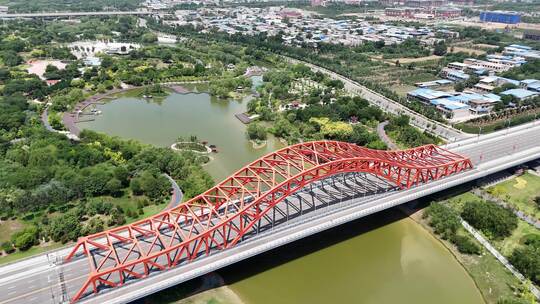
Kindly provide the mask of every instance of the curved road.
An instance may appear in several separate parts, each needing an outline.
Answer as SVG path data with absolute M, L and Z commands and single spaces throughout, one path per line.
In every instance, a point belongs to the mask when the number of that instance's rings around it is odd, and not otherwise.
M 388 136 L 385 131 L 385 126 L 389 124 L 389 121 L 386 121 L 379 123 L 377 127 L 377 133 L 380 139 L 387 145 L 390 150 L 398 150 L 399 148 Z
M 170 181 L 172 189 L 172 194 L 170 202 L 165 209 L 169 209 L 173 208 L 177 206 L 182 202 L 183 198 L 183 193 L 176 181 L 169 175 L 165 173 L 163 175 Z
M 402 114 L 406 114 L 411 117 L 410 122 L 413 125 L 423 130 L 426 130 L 434 134 L 451 142 L 466 138 L 473 137 L 474 135 L 466 133 L 444 124 L 430 119 L 411 110 L 405 106 L 370 89 L 353 80 L 327 69 L 307 62 L 283 56 L 285 59 L 291 63 L 300 63 L 309 67 L 314 71 L 321 72 L 329 76 L 335 80 L 340 80 L 345 84 L 345 89 L 367 100 L 371 103 L 378 106 L 381 110 L 395 115 Z

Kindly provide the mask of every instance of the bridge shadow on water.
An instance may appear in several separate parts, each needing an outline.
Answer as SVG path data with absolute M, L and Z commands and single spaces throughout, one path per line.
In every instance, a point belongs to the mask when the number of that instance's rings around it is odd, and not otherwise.
M 472 187 L 476 186 L 476 182 L 472 182 L 443 191 L 406 204 L 404 208 L 400 206 L 395 207 L 355 220 L 291 243 L 282 246 L 226 267 L 200 278 L 194 279 L 164 290 L 146 298 L 133 302 L 139 304 L 150 304 L 171 303 L 207 290 L 226 285 L 231 285 L 271 269 L 340 243 L 344 242 L 361 235 L 381 228 L 407 218 L 409 212 L 425 208 L 432 202 L 442 200 L 469 191 Z
M 324 249 L 371 231 L 375 230 L 406 218 L 407 214 L 395 207 L 365 217 L 316 234 L 274 249 L 226 267 L 206 276 L 188 281 L 162 291 L 158 293 L 140 300 L 132 302 L 138 304 L 151 304 L 170 303 L 201 292 L 224 285 L 230 285 L 258 274 Z

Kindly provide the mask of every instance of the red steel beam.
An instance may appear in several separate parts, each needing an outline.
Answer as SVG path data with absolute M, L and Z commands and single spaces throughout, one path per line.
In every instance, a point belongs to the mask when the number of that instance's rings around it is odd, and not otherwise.
M 405 189 L 472 168 L 472 162 L 467 158 L 434 145 L 428 145 L 401 151 L 384 151 L 368 149 L 349 143 L 334 141 L 315 141 L 289 146 L 262 157 L 252 162 L 204 193 L 171 209 L 134 223 L 80 238 L 65 260 L 69 261 L 80 251 L 89 258 L 91 272 L 87 280 L 70 302 L 76 302 L 87 294 L 98 293 L 100 286 L 119 287 L 128 281 L 147 277 L 152 270 L 161 271 L 193 260 L 202 255 L 209 255 L 211 248 L 224 249 L 235 246 L 254 226 L 261 218 L 285 198 L 312 182 L 337 174 L 351 172 L 363 172 L 373 174 L 386 179 L 400 188 Z

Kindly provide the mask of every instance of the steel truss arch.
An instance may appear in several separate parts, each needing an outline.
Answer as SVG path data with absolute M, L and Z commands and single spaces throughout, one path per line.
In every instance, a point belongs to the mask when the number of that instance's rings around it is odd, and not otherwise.
M 471 161 L 467 158 L 434 145 L 428 145 L 402 151 L 381 151 L 364 148 L 349 143 L 334 141 L 316 141 L 289 146 L 259 158 L 205 192 L 174 208 L 131 224 L 81 238 L 65 260 L 70 261 L 81 250 L 88 258 L 91 271 L 87 280 L 71 301 L 76 302 L 86 294 L 97 293 L 101 287 L 119 287 L 133 280 L 144 278 L 152 272 L 165 270 L 209 254 L 211 250 L 221 250 L 235 246 L 271 209 L 287 197 L 312 182 L 342 173 L 361 172 L 372 174 L 384 178 L 401 189 L 406 189 L 473 168 Z

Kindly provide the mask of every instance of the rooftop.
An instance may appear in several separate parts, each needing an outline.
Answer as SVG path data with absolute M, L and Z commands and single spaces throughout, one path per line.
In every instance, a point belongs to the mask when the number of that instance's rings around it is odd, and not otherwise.
M 503 95 L 511 95 L 519 99 L 523 99 L 531 97 L 534 95 L 538 95 L 540 93 L 522 89 L 511 89 L 500 93 Z

